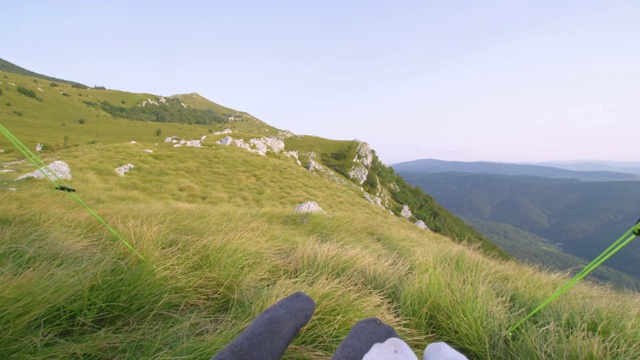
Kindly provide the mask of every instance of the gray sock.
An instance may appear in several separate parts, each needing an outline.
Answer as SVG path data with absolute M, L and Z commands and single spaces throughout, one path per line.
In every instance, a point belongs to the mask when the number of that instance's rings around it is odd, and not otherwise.
M 233 341 L 212 358 L 212 360 L 279 360 L 282 356 L 291 342 L 300 331 L 302 327 L 306 325 L 315 311 L 315 302 L 303 292 L 296 292 L 273 305 L 258 315 L 250 325 Z
M 340 345 L 332 357 L 331 360 L 361 360 L 366 355 L 375 343 L 383 343 L 388 339 L 394 337 L 398 338 L 399 336 L 392 327 L 384 323 L 380 320 L 376 318 L 370 318 L 361 321 L 355 324 L 347 336 Z

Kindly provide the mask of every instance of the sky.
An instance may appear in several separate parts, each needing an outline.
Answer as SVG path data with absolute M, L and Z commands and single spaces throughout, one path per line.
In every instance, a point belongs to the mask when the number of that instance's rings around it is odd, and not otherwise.
M 377 1 L 326 0 L 318 1 L 215 1 L 43 1 L 1 0 L 0 7 L 3 29 L 0 33 L 0 58 L 44 75 L 120 90 L 165 95 L 196 92 L 212 101 L 251 114 L 273 126 L 300 134 L 343 140 L 358 139 L 370 143 L 382 161 L 388 164 L 424 158 L 464 161 L 524 162 L 585 159 L 640 161 L 640 1 L 491 1 Z

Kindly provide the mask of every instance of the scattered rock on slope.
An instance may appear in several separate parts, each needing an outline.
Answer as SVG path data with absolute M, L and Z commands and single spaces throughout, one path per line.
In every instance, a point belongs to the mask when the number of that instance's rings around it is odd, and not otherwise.
M 428 231 L 429 229 L 425 223 L 421 220 L 417 220 L 414 224 L 420 228 Z
M 295 210 L 294 208 L 294 213 L 298 214 L 317 213 L 321 213 L 325 214 L 326 212 L 314 201 L 310 201 L 308 202 L 302 203 L 296 206 Z
M 408 220 L 411 218 L 412 214 L 410 210 L 408 205 L 403 205 L 403 206 L 400 213 L 401 216 Z
M 65 162 L 61 161 L 54 161 L 47 166 L 49 170 L 44 167 L 32 172 L 23 175 L 17 178 L 16 180 L 32 177 L 36 179 L 43 179 L 48 178 L 52 180 L 57 180 L 57 178 L 68 180 L 72 178 L 69 165 Z
M 114 170 L 121 176 L 123 176 L 128 172 L 135 167 L 135 166 L 130 163 L 125 165 L 124 165 L 117 168 Z

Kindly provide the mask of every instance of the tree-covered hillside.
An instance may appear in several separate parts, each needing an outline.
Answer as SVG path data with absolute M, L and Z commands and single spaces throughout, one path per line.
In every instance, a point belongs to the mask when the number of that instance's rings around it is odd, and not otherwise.
M 549 240 L 568 253 L 589 260 L 593 259 L 634 224 L 640 215 L 640 181 L 588 182 L 564 179 L 549 179 L 538 177 L 516 177 L 492 175 L 453 173 L 427 174 L 403 173 L 407 181 L 428 191 L 440 203 L 455 214 L 471 218 L 509 224 Z M 636 277 L 640 277 L 640 243 L 633 242 L 606 262 L 608 266 Z

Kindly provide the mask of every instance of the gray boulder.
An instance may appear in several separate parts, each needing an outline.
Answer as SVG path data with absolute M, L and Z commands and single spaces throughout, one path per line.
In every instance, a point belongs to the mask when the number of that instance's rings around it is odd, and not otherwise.
M 310 201 L 308 202 L 302 203 L 296 206 L 295 210 L 294 208 L 294 213 L 299 214 L 316 213 L 320 213 L 325 214 L 326 212 L 314 201 Z
M 130 163 L 125 165 L 124 165 L 117 168 L 114 170 L 121 176 L 123 176 L 128 172 L 135 167 L 135 166 Z
M 411 218 L 412 214 L 410 210 L 408 205 L 403 205 L 400 215 L 406 219 L 408 220 Z
M 65 162 L 61 161 L 54 161 L 47 166 L 49 170 L 44 167 L 29 173 L 23 175 L 17 178 L 16 180 L 32 177 L 36 179 L 43 179 L 48 178 L 54 181 L 58 179 L 70 180 L 72 178 L 69 165 Z
M 418 221 L 414 222 L 415 225 L 424 230 L 430 231 L 427 225 L 421 220 L 416 220 Z

